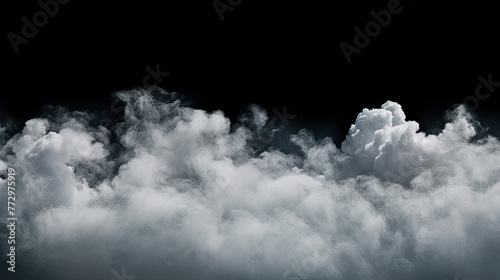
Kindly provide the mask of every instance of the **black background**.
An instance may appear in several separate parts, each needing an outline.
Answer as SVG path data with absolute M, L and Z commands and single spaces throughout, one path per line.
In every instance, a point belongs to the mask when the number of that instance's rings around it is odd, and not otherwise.
M 391 22 L 348 64 L 339 47 L 342 41 L 353 45 L 354 26 L 362 28 L 373 19 L 369 11 L 386 9 L 388 1 L 268 1 L 244 0 L 230 12 L 225 12 L 221 22 L 212 1 L 117 1 L 95 2 L 74 0 L 60 6 L 60 10 L 27 44 L 20 45 L 16 55 L 6 35 L 10 32 L 21 34 L 23 15 L 31 20 L 34 13 L 42 9 L 35 1 L 12 1 L 3 4 L 4 34 L 3 87 L 0 99 L 1 120 L 13 119 L 20 128 L 25 120 L 41 115 L 44 105 L 63 105 L 75 110 L 110 111 L 111 93 L 141 85 L 148 65 L 153 68 L 159 63 L 161 70 L 171 74 L 158 85 L 167 90 L 179 92 L 192 102 L 191 106 L 208 110 L 221 110 L 234 121 L 244 107 L 254 102 L 269 111 L 286 107 L 288 112 L 298 115 L 287 128 L 292 132 L 304 127 L 311 129 L 317 137 L 331 136 L 338 145 L 362 108 L 376 108 L 388 100 L 401 103 L 408 119 L 419 121 L 422 130 L 431 132 L 441 127 L 445 111 L 474 93 L 479 74 L 486 78 L 491 72 L 495 81 L 500 81 L 498 15 L 494 2 L 469 2 L 437 3 L 433 1 L 400 1 L 404 11 L 392 17 Z M 481 103 L 475 113 L 495 134 L 500 135 L 500 127 L 494 120 L 499 120 L 500 89 Z

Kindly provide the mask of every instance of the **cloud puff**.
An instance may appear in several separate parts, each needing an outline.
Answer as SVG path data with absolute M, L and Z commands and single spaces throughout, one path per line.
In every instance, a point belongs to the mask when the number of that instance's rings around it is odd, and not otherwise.
M 112 279 L 112 269 L 120 272 L 122 267 L 137 279 L 453 279 L 497 279 L 500 274 L 500 142 L 492 136 L 477 138 L 477 124 L 462 106 L 449 113 L 449 121 L 439 135 L 428 135 L 419 131 L 418 123 L 407 120 L 400 104 L 388 101 L 379 109 L 364 109 L 357 117 L 339 150 L 329 138 L 318 140 L 306 129 L 289 138 L 302 150 L 302 154 L 284 153 L 275 146 L 259 153 L 253 148 L 268 118 L 264 110 L 255 105 L 233 126 L 220 110 L 210 113 L 183 106 L 167 92 L 136 90 L 116 95 L 126 104 L 124 120 L 109 131 L 102 127 L 92 127 L 91 115 L 66 113 L 57 120 L 34 119 L 27 122 L 23 131 L 13 136 L 2 146 L 0 168 L 12 167 L 17 170 L 16 209 L 18 214 L 17 243 L 21 273 L 25 279 Z M 0 201 L 6 201 L 6 179 L 0 180 Z M 1 207 L 2 224 L 7 215 L 6 208 Z M 6 242 L 2 242 L 2 252 L 6 251 Z

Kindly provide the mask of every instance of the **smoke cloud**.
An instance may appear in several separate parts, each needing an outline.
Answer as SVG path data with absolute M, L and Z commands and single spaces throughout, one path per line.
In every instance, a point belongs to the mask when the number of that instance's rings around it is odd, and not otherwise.
M 462 105 L 451 110 L 442 133 L 432 136 L 419 131 L 419 123 L 407 120 L 401 106 L 389 100 L 378 109 L 363 109 L 351 127 L 342 145 L 337 148 L 330 138 L 317 140 L 307 129 L 290 136 L 290 141 L 300 149 L 298 153 L 286 153 L 275 147 L 256 149 L 262 135 L 260 131 L 268 121 L 267 112 L 255 105 L 234 125 L 219 111 L 210 113 L 185 106 L 172 94 L 157 89 L 120 92 L 116 97 L 126 104 L 124 118 L 110 129 L 97 125 L 96 115 L 60 110 L 48 117 L 28 120 L 20 133 L 9 135 L 6 127 L 1 128 L 0 169 L 14 168 L 16 172 L 16 209 L 18 217 L 16 241 L 18 272 L 12 273 L 3 268 L 0 274 L 28 279 L 119 279 L 111 271 L 122 273 L 122 268 L 136 279 L 472 279 L 500 279 L 500 141 L 492 136 L 480 135 L 481 127 Z M 0 181 L 0 202 L 7 204 L 7 181 L 3 175 Z M 3 234 L 7 233 L 6 222 L 7 208 L 2 206 L 0 212 Z M 1 238 L 2 260 L 6 264 L 7 240 Z

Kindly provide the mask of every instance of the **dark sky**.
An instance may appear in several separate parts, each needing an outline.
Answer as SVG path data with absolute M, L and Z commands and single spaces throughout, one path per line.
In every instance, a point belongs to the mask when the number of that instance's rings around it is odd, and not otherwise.
M 9 31 L 22 36 L 23 16 L 33 23 L 33 15 L 42 9 L 36 1 L 11 1 L 3 8 L 4 28 L 4 88 L 0 97 L 0 119 L 12 118 L 21 125 L 26 119 L 41 115 L 44 105 L 63 105 L 72 109 L 96 111 L 110 110 L 110 95 L 115 91 L 141 86 L 148 67 L 171 73 L 158 84 L 166 90 L 177 91 L 193 102 L 191 106 L 211 111 L 220 109 L 233 120 L 245 106 L 255 102 L 269 111 L 286 107 L 288 112 L 298 115 L 288 124 L 291 131 L 304 127 L 311 128 L 317 137 L 332 136 L 337 143 L 343 139 L 350 125 L 363 108 L 374 108 L 389 100 L 401 103 L 408 119 L 419 121 L 422 129 L 430 131 L 441 126 L 445 110 L 474 94 L 480 76 L 500 82 L 499 60 L 500 44 L 497 19 L 499 14 L 492 3 L 467 2 L 439 3 L 432 1 L 401 1 L 397 7 L 400 12 L 391 16 L 391 21 L 370 39 L 369 44 L 351 57 L 349 64 L 338 45 L 343 42 L 354 46 L 355 26 L 364 30 L 367 23 L 373 20 L 370 10 L 380 11 L 398 3 L 391 1 L 292 1 L 220 0 L 220 6 L 233 4 L 232 10 L 224 12 L 222 22 L 212 1 L 106 1 L 106 3 L 73 0 L 59 8 L 26 44 L 21 43 L 16 54 L 8 36 Z M 499 122 L 500 87 L 488 97 L 480 102 L 475 112 L 493 132 L 500 134 Z

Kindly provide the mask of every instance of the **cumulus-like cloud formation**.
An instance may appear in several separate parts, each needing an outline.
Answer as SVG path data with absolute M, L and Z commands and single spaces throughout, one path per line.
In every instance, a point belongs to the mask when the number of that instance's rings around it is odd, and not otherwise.
M 418 123 L 407 120 L 400 104 L 388 101 L 379 109 L 363 109 L 339 150 L 329 138 L 317 140 L 305 129 L 289 138 L 303 151 L 298 154 L 286 154 L 274 146 L 261 152 L 254 149 L 267 118 L 266 112 L 255 105 L 233 126 L 221 111 L 210 113 L 185 107 L 166 92 L 135 91 L 118 93 L 118 98 L 126 103 L 124 119 L 110 130 L 93 124 L 92 116 L 84 113 L 62 113 L 52 119 L 33 119 L 27 122 L 23 130 L 2 143 L 0 169 L 11 167 L 16 170 L 17 245 L 19 269 L 23 279 L 116 279 L 125 267 L 126 274 L 141 279 L 500 279 L 500 142 L 492 136 L 476 137 L 478 125 L 462 106 L 449 113 L 449 121 L 439 135 L 428 135 L 419 131 Z M 7 182 L 4 175 L 0 181 L 0 201 L 7 202 Z M 6 233 L 7 208 L 2 206 L 0 210 L 2 233 Z M 6 261 L 7 242 L 2 238 L 2 261 Z M 1 273 L 10 277 L 14 275 L 5 269 Z

